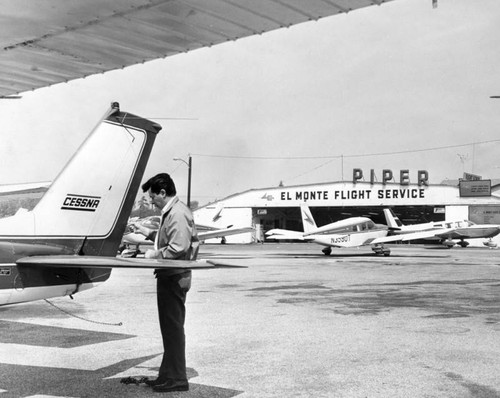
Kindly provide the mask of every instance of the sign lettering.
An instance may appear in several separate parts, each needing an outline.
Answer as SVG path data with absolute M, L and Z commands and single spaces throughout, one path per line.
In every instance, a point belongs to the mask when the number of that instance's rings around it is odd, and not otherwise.
M 68 210 L 84 211 L 88 211 L 95 212 L 101 200 L 101 197 L 70 194 L 67 195 L 63 202 L 61 209 Z
M 423 188 L 401 188 L 370 190 L 371 189 L 360 190 L 352 190 L 348 189 L 344 190 L 335 190 L 331 192 L 327 191 L 298 191 L 294 192 L 284 191 L 280 192 L 280 197 L 281 201 L 296 201 L 319 200 L 359 200 L 382 199 L 424 199 L 426 190 Z
M 429 182 L 429 173 L 425 170 L 418 170 L 417 175 L 417 182 L 419 186 L 428 186 Z M 399 175 L 399 181 L 400 185 L 410 185 L 410 172 L 406 169 L 401 169 Z M 382 184 L 386 184 L 394 179 L 394 173 L 389 169 L 382 169 Z M 364 178 L 363 170 L 359 168 L 353 168 L 353 183 L 355 184 L 360 181 Z M 372 185 L 376 183 L 376 177 L 374 169 L 370 169 L 370 182 Z

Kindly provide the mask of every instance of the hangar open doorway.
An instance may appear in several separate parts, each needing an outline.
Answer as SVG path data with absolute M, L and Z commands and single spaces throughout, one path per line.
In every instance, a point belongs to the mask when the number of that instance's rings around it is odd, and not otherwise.
M 257 241 L 263 241 L 265 237 L 265 232 L 275 228 L 297 231 L 302 231 L 303 229 L 299 207 L 268 207 L 266 208 L 253 208 L 252 213 L 253 223 L 256 230 L 255 236 Z M 368 217 L 377 224 L 386 224 L 382 206 L 359 206 L 355 207 L 311 207 L 311 212 L 317 225 L 321 226 L 351 217 Z M 410 224 L 443 221 L 445 220 L 445 210 L 443 206 L 396 206 L 391 208 L 404 224 Z

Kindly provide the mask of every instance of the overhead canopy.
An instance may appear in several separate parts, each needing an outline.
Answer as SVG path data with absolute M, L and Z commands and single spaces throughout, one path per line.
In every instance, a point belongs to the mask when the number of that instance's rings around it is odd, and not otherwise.
M 388 0 L 116 0 L 2 0 L 0 19 L 0 97 L 7 96 L 123 67 L 269 31 L 284 27 L 373 5 L 380 5 Z

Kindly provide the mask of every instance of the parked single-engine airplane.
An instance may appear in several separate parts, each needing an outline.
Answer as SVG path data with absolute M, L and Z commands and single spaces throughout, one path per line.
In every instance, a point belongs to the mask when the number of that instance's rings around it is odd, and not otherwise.
M 126 230 L 123 236 L 122 243 L 126 246 L 121 253 L 123 257 L 133 257 L 140 253 L 139 245 L 151 245 L 154 243 L 146 238 L 143 234 L 136 232 L 135 223 L 139 223 L 147 228 L 156 230 L 160 227 L 161 216 L 151 216 L 136 220 L 131 220 L 127 225 Z M 202 241 L 214 238 L 220 238 L 224 240 L 220 243 L 225 243 L 225 237 L 227 236 L 239 234 L 247 232 L 251 232 L 255 229 L 252 227 L 239 227 L 229 226 L 226 228 L 219 228 L 207 225 L 195 224 L 198 232 L 198 238 Z M 131 246 L 135 246 L 135 248 L 131 248 Z
M 117 258 L 116 254 L 156 136 L 162 127 L 148 120 L 120 111 L 118 104 L 114 103 L 111 110 L 91 133 L 52 184 L 32 211 L 22 211 L 13 216 L 0 219 L 0 305 L 17 303 L 52 297 L 68 295 L 94 287 L 108 279 L 113 267 L 157 268 L 214 268 L 214 262 L 131 259 Z
M 306 204 L 301 204 L 300 208 L 304 232 L 279 229 L 273 229 L 266 232 L 267 239 L 286 240 L 297 240 L 316 243 L 326 247 L 321 251 L 326 255 L 330 255 L 332 251 L 332 247 L 340 248 L 355 247 L 370 245 L 376 254 L 390 255 L 390 249 L 384 246 L 385 243 L 410 240 L 413 234 L 394 236 L 388 236 L 389 230 L 387 226 L 375 224 L 372 220 L 366 217 L 353 217 L 342 220 L 319 227 L 316 224 L 309 208 Z
M 470 244 L 464 239 L 485 238 L 489 238 L 489 240 L 483 242 L 484 245 L 493 248 L 498 245 L 490 239 L 500 233 L 500 225 L 488 224 L 484 224 L 480 225 L 468 220 L 448 221 L 444 221 L 414 224 L 412 225 L 404 225 L 392 210 L 393 209 L 385 208 L 384 213 L 387 224 L 391 230 L 391 233 L 396 235 L 403 234 L 424 232 L 426 236 L 428 231 L 434 231 L 434 236 L 424 238 L 416 235 L 416 239 L 427 239 L 437 241 L 450 248 L 457 244 L 465 248 Z M 458 239 L 458 243 L 454 242 Z

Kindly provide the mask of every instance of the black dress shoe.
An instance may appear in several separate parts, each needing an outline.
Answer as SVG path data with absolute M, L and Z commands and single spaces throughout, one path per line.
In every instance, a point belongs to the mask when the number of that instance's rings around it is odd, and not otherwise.
M 165 384 L 160 384 L 153 386 L 153 391 L 158 392 L 163 392 L 184 391 L 188 391 L 189 389 L 189 384 L 187 380 L 173 380 L 171 379 L 164 383 Z
M 157 385 L 165 384 L 169 379 L 161 378 L 163 377 L 159 377 L 155 379 L 149 379 L 145 380 L 145 384 L 151 387 L 153 387 Z

